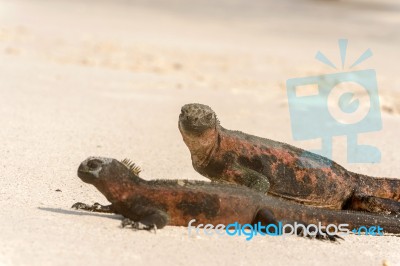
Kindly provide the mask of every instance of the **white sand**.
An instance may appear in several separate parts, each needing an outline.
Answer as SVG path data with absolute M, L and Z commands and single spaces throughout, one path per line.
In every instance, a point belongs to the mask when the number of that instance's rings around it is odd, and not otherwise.
M 374 175 L 399 177 L 400 79 L 398 73 L 400 34 L 400 6 L 395 0 L 382 3 L 362 1 L 252 1 L 251 6 L 242 1 L 172 1 L 168 4 L 161 1 L 143 2 L 123 1 L 13 1 L 1 0 L 0 5 L 0 74 L 1 153 L 0 178 L 0 265 L 77 265 L 95 264 L 145 265 L 150 264 L 185 265 L 189 264 L 234 265 L 380 265 L 385 260 L 391 265 L 400 265 L 400 239 L 396 237 L 349 236 L 339 245 L 292 237 L 288 238 L 258 237 L 249 242 L 239 237 L 188 237 L 186 228 L 167 227 L 155 234 L 119 229 L 120 216 L 79 212 L 69 209 L 75 201 L 107 203 L 104 197 L 92 187 L 81 182 L 75 173 L 80 161 L 92 155 L 120 158 L 129 157 L 144 169 L 142 176 L 147 179 L 158 178 L 175 178 L 204 179 L 192 169 L 189 153 L 177 129 L 177 120 L 181 105 L 190 102 L 201 102 L 213 107 L 225 127 L 240 130 L 307 148 L 319 142 L 299 143 L 292 139 L 284 82 L 289 78 L 333 72 L 312 58 L 319 49 L 338 62 L 337 38 L 349 37 L 349 60 L 354 61 L 366 48 L 371 48 L 375 56 L 361 65 L 359 69 L 375 68 L 384 105 L 383 131 L 362 135 L 361 142 L 377 145 L 382 153 L 382 163 L 373 165 L 346 165 L 346 138 L 335 138 L 334 159 L 353 170 Z

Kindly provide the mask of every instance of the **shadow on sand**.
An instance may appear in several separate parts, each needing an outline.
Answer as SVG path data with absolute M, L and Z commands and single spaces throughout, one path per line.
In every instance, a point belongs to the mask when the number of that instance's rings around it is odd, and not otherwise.
M 73 210 L 69 210 L 54 208 L 42 207 L 38 207 L 39 210 L 47 211 L 55 213 L 59 213 L 69 215 L 73 215 L 82 216 L 86 215 L 91 216 L 103 217 L 118 220 L 122 220 L 123 218 L 123 216 L 115 214 L 109 214 L 99 213 L 84 211 Z

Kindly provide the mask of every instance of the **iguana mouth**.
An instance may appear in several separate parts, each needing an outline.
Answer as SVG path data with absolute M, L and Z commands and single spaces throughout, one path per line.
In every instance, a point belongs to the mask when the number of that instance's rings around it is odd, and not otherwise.
M 209 129 L 209 127 L 204 125 L 196 125 L 190 122 L 191 121 L 184 120 L 180 120 L 179 126 L 182 131 L 183 129 L 185 133 L 197 134 L 197 135 L 202 133 L 203 132 L 207 129 Z
M 93 182 L 95 178 L 90 172 L 83 171 L 79 171 L 78 173 L 78 177 L 84 182 L 86 183 L 93 184 Z

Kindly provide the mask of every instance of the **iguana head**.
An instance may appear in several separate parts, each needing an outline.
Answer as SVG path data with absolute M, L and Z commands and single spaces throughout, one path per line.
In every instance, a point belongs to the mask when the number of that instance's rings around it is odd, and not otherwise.
M 217 127 L 219 126 L 219 122 L 214 111 L 208 105 L 193 103 L 184 105 L 181 109 L 181 112 L 179 118 L 178 126 L 184 141 L 188 147 L 192 155 L 192 159 L 197 159 L 201 161 L 206 157 L 217 141 L 218 135 Z
M 190 104 L 186 104 L 181 108 L 181 112 L 179 118 L 179 128 L 189 134 L 201 135 L 204 131 L 215 128 L 218 123 L 215 112 L 208 106 L 201 104 L 194 103 Z
M 93 185 L 111 202 L 122 195 L 120 195 L 128 186 L 133 186 L 142 180 L 137 174 L 139 170 L 130 161 L 126 160 L 121 162 L 115 159 L 100 157 L 89 157 L 79 165 L 77 175 L 82 181 Z

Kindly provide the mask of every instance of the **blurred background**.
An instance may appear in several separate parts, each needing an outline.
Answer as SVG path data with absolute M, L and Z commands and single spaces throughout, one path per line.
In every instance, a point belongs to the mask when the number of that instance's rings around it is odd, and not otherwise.
M 107 147 L 104 137 L 116 138 L 123 142 L 135 143 L 135 138 L 150 138 L 145 143 L 151 143 L 153 147 L 162 145 L 163 139 L 137 134 L 128 140 L 115 133 L 107 134 L 111 127 L 121 128 L 113 118 L 124 112 L 127 127 L 135 123 L 137 131 L 156 132 L 162 127 L 180 142 L 175 126 L 180 106 L 188 102 L 200 102 L 213 107 L 226 127 L 288 142 L 307 148 L 320 144 L 295 142 L 291 133 L 286 90 L 287 79 L 340 72 L 314 59 L 319 50 L 335 65 L 341 66 L 338 39 L 349 39 L 344 72 L 366 49 L 371 49 L 373 56 L 351 70 L 376 69 L 382 110 L 389 118 L 400 114 L 400 78 L 397 67 L 400 57 L 400 5 L 397 1 L 353 0 L 329 1 L 315 0 L 251 1 L 238 0 L 199 1 L 158 0 L 144 1 L 125 0 L 109 1 L 14 0 L 0 2 L 0 68 L 2 72 L 2 100 L 13 105 L 14 109 L 2 104 L 5 113 L 14 112 L 20 107 L 20 118 L 39 120 L 35 124 L 42 124 L 45 117 L 50 131 L 60 125 L 60 136 L 70 139 L 65 127 L 69 126 L 71 132 L 77 133 L 77 124 Z M 109 118 L 96 126 L 89 124 L 85 116 Z M 39 105 L 45 114 L 29 118 Z M 336 158 L 345 162 L 341 155 L 346 151 L 339 148 Z

